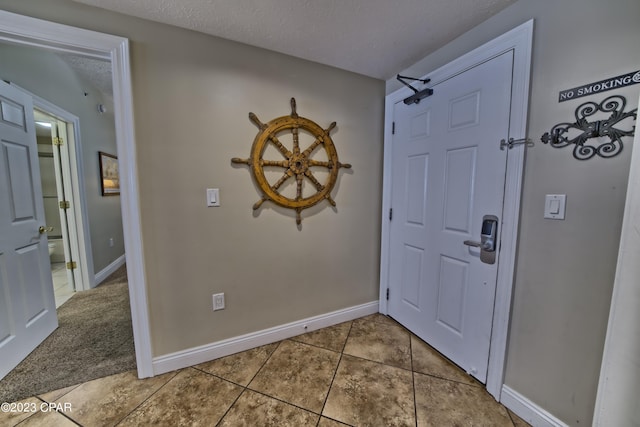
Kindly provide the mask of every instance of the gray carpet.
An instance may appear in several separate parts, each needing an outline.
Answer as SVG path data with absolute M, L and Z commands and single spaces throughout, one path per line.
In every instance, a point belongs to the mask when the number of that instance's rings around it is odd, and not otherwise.
M 0 402 L 13 402 L 21 399 L 137 368 L 136 367 L 126 271 L 126 265 L 115 272 L 96 288 L 75 294 L 57 310 L 59 327 L 7 376 L 0 381 Z

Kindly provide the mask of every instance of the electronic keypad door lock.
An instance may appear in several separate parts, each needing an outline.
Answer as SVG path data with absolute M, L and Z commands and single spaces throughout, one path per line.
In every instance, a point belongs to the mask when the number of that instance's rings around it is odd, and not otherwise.
M 476 247 L 480 248 L 480 260 L 485 263 L 494 265 L 496 257 L 497 240 L 498 218 L 493 215 L 485 215 L 483 218 L 481 232 L 481 242 L 466 240 L 463 243 L 468 246 Z

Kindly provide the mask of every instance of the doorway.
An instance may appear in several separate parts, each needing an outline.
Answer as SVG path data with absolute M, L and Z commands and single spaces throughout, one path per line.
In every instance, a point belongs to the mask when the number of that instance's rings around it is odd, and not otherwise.
M 136 148 L 133 125 L 133 107 L 128 40 L 124 38 L 45 21 L 0 10 L 0 37 L 16 45 L 40 47 L 48 51 L 65 51 L 110 61 L 113 74 L 114 112 L 116 126 L 115 135 L 120 166 L 122 193 L 122 222 L 127 250 L 126 255 L 129 290 L 138 374 L 140 378 L 154 376 L 144 268 L 144 261 L 140 225 L 141 221 L 137 190 L 138 186 L 136 172 Z
M 394 214 L 391 222 L 390 239 L 391 251 L 388 314 L 450 359 L 482 383 L 486 382 L 498 260 L 500 232 L 507 152 L 500 149 L 497 142 L 508 133 L 513 51 L 505 53 L 433 86 L 433 95 L 416 105 L 397 102 L 392 118 L 396 124 L 393 142 L 392 203 Z
M 54 138 L 58 138 L 58 121 L 52 116 L 41 110 L 34 109 L 34 116 L 43 201 L 45 218 L 45 222 L 50 229 L 47 235 L 48 252 L 50 261 L 56 306 L 57 309 L 72 296 L 76 289 L 73 275 L 67 265 L 72 266 L 72 260 L 70 256 L 70 233 L 66 211 L 67 201 L 64 192 L 64 177 L 62 171 L 60 147 Z M 62 126 L 66 126 L 65 122 L 61 122 Z
M 514 274 L 521 185 L 524 160 L 524 145 L 516 145 L 506 151 L 506 168 L 504 184 L 504 202 L 500 215 L 500 260 L 497 264 L 495 294 L 495 299 L 489 315 L 491 324 L 490 336 L 483 336 L 489 348 L 488 362 L 486 368 L 486 388 L 498 401 L 502 390 L 512 287 Z M 525 137 L 533 27 L 533 21 L 529 21 L 421 78 L 430 78 L 434 87 L 493 59 L 510 52 L 513 56 L 512 71 L 513 78 L 510 87 L 509 117 L 507 130 L 500 138 L 506 140 L 510 138 L 519 139 Z M 387 294 L 394 291 L 392 259 L 395 255 L 392 243 L 393 221 L 397 219 L 394 203 L 394 175 L 393 170 L 394 132 L 393 113 L 395 106 L 414 93 L 405 88 L 388 95 L 386 99 L 383 192 L 383 214 L 381 256 L 380 313 L 389 314 L 392 310 Z M 449 257 L 446 272 L 452 277 L 461 277 L 461 265 Z M 470 116 L 477 110 L 470 107 L 477 104 L 466 102 L 474 98 L 461 96 L 459 105 L 466 113 L 460 116 Z M 457 160 L 468 160 L 472 153 L 462 147 Z M 480 240 L 480 231 L 477 223 L 474 227 L 473 241 Z M 466 247 L 463 238 L 460 243 L 465 250 L 472 251 Z M 442 222 L 431 226 L 442 229 Z M 492 142 L 499 148 L 500 139 Z M 464 127 L 464 120 L 455 123 Z M 417 212 L 417 207 L 413 206 L 411 212 Z M 445 205 L 436 208 L 444 209 Z

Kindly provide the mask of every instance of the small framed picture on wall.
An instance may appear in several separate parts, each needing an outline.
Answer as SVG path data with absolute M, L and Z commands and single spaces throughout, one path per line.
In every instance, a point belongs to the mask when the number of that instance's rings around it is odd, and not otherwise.
M 120 188 L 118 164 L 117 157 L 103 152 L 98 152 L 99 158 L 101 185 L 102 196 L 111 196 L 120 194 Z

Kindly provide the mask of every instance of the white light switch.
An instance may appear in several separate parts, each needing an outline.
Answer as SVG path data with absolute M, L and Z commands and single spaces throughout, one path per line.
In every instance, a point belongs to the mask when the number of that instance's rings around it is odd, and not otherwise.
M 215 188 L 211 189 L 207 189 L 206 193 L 207 195 L 207 206 L 210 207 L 216 207 L 220 206 L 219 192 L 219 188 Z
M 549 194 L 545 196 L 545 201 L 544 218 L 553 219 L 564 220 L 565 218 L 566 195 L 555 195 Z

